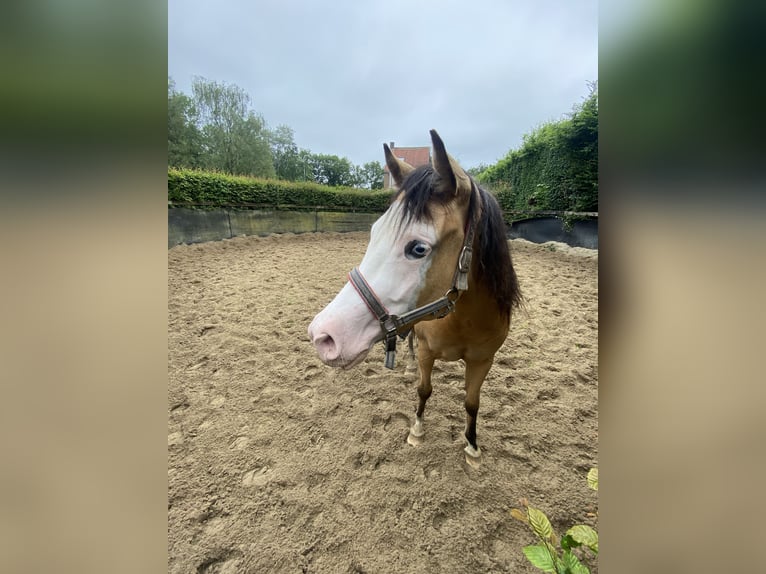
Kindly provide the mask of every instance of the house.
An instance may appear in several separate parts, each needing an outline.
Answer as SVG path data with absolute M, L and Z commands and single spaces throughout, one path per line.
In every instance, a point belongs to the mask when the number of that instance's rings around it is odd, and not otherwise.
M 429 146 L 423 147 L 395 147 L 394 142 L 390 142 L 389 146 L 394 156 L 414 167 L 418 167 L 422 165 L 429 165 L 431 162 L 431 149 Z M 393 187 L 393 183 L 387 165 L 384 165 L 384 189 L 389 189 Z

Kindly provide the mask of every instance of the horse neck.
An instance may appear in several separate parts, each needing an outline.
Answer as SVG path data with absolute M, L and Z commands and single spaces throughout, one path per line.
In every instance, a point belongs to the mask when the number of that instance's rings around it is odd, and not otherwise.
M 489 287 L 479 276 L 478 269 L 480 265 L 481 255 L 481 230 L 476 231 L 472 247 L 473 249 L 472 260 L 468 280 L 468 289 L 462 293 L 454 311 L 462 317 L 468 314 L 497 317 L 501 315 L 500 307 Z

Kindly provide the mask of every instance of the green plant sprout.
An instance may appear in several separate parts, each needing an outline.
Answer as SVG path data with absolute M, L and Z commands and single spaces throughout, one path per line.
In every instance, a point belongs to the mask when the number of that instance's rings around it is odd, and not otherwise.
M 525 555 L 532 565 L 545 572 L 556 574 L 590 574 L 589 569 L 583 564 L 577 554 L 572 551 L 576 548 L 588 548 L 597 558 L 598 554 L 598 534 L 593 528 L 587 525 L 577 525 L 570 527 L 562 537 L 558 537 L 546 515 L 540 510 L 529 505 L 527 499 L 521 499 L 520 504 L 524 509 L 513 508 L 510 512 L 512 517 L 528 525 L 539 540 L 538 544 L 526 546 L 522 549 Z M 587 475 L 588 486 L 594 490 L 598 491 L 598 468 L 592 468 Z

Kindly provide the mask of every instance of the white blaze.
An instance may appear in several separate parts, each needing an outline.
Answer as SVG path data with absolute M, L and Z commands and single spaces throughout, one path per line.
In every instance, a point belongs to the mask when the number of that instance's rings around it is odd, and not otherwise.
M 405 258 L 405 247 L 413 240 L 421 241 L 431 246 L 436 243 L 436 230 L 431 223 L 410 221 L 400 227 L 401 203 L 396 201 L 372 226 L 370 242 L 359 268 L 362 274 L 389 313 L 399 315 L 414 308 L 425 279 L 431 260 L 430 255 L 420 259 Z M 308 329 L 309 336 L 314 343 L 321 359 L 327 364 L 349 368 L 362 361 L 373 344 L 381 340 L 383 335 L 377 320 L 351 284 L 347 283 L 331 303 L 315 317 Z

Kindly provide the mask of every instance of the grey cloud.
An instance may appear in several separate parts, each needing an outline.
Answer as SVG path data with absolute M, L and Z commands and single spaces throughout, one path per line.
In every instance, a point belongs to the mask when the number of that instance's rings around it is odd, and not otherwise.
M 597 80 L 597 1 L 493 1 L 475 2 L 390 0 L 382 4 L 347 0 L 325 3 L 278 0 L 272 1 L 212 3 L 200 0 L 169 0 L 168 71 L 182 91 L 189 92 L 193 75 L 236 84 L 252 95 L 254 107 L 273 126 L 286 123 L 294 130 L 297 144 L 317 153 L 330 153 L 347 157 L 356 164 L 382 159 L 381 142 L 394 141 L 402 145 L 428 145 L 428 129 L 438 129 L 451 151 L 466 167 L 495 161 L 520 143 L 522 135 L 541 123 L 561 116 L 587 93 L 587 81 Z

